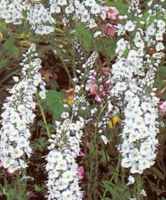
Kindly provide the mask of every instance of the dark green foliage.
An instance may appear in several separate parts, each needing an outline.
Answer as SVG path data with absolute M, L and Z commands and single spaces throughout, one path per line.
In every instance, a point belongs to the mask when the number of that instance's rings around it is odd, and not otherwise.
M 45 103 L 47 110 L 48 108 L 48 111 L 52 113 L 52 114 L 55 119 L 59 118 L 64 109 L 63 104 L 63 93 L 61 92 L 59 92 L 55 90 L 47 90 L 46 95 L 46 99 L 45 101 L 46 105 Z

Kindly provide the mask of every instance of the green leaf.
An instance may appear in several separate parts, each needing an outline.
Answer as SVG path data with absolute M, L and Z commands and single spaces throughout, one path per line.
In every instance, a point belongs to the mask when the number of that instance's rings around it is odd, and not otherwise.
M 158 74 L 159 72 L 160 79 L 165 79 L 166 81 L 166 66 L 160 66 L 159 70 Z
M 47 90 L 46 95 L 46 103 L 48 110 L 52 113 L 53 117 L 57 119 L 58 118 L 59 118 L 61 114 L 64 110 L 63 101 L 63 93 L 61 92 L 59 92 L 55 90 Z
M 33 144 L 35 150 L 43 151 L 45 148 L 46 150 L 46 148 L 48 144 L 47 140 L 45 138 L 41 137 L 37 139 L 36 139 Z
M 75 30 L 75 34 L 78 39 L 86 50 L 89 51 L 92 49 L 93 45 L 93 36 L 92 34 L 85 25 L 81 24 L 80 24 L 76 26 Z
M 11 54 L 15 56 L 17 56 L 19 53 L 19 49 L 16 47 L 15 42 L 13 38 L 10 38 L 6 40 L 3 46 L 4 50 L 9 54 Z
M 128 4 L 123 0 L 107 0 L 108 4 L 111 6 L 115 7 L 119 10 L 120 14 L 126 15 L 125 14 L 127 13 L 128 9 Z
M 160 90 L 166 86 L 166 66 L 162 65 L 164 66 L 160 66 L 160 68 L 158 70 L 157 75 L 155 81 L 155 87 L 159 89 Z M 162 97 L 164 99 L 166 99 L 166 92 L 165 92 Z
M 105 190 L 105 193 L 110 194 L 111 194 L 112 198 L 112 200 L 124 200 L 129 199 L 130 195 L 130 194 L 126 185 L 121 184 L 123 183 L 117 182 L 116 184 L 112 183 L 111 179 L 110 181 L 105 181 L 103 182 L 103 186 Z
M 1 59 L 3 60 L 0 60 L 0 69 L 6 67 L 6 66 L 8 62 L 9 61 L 5 59 Z
M 35 184 L 35 187 L 34 188 L 36 192 L 42 192 L 43 191 L 43 187 L 39 185 Z
M 7 24 L 5 22 L 1 21 L 0 22 L 0 32 L 5 32 L 7 29 Z
M 96 49 L 96 50 L 103 54 L 104 55 L 112 59 L 113 55 L 114 57 L 116 45 L 116 41 L 110 38 L 100 38 L 96 40 L 96 45 L 95 43 Z

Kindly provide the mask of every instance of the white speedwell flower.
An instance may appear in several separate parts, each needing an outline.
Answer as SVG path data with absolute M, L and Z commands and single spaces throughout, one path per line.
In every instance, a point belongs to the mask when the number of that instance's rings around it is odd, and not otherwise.
M 45 35 L 43 34 L 48 34 L 54 31 L 54 29 L 53 25 L 55 22 L 55 21 L 48 10 L 48 9 L 45 8 L 43 4 L 39 3 L 32 5 L 28 11 L 27 15 L 27 19 L 29 23 L 32 27 L 32 29 L 36 34 Z
M 83 193 L 82 193 L 79 185 L 78 166 L 75 159 L 79 155 L 80 149 L 80 143 L 83 132 L 82 130 L 84 123 L 82 117 L 79 121 L 73 122 L 68 118 L 61 122 L 56 122 L 56 134 L 49 140 L 50 144 L 49 149 L 50 150 L 46 158 L 47 162 L 46 169 L 48 173 L 48 180 L 47 184 L 48 190 L 48 200 L 56 200 L 54 199 L 62 200 L 67 200 L 65 199 L 74 200 L 81 200 L 83 197 Z
M 76 20 L 86 24 L 88 27 L 93 28 L 97 26 L 95 19 L 97 17 L 105 18 L 106 12 L 106 7 L 103 6 L 96 2 L 96 0 L 86 0 L 82 1 L 78 0 L 49 0 L 50 10 L 50 11 L 52 14 L 56 14 L 63 13 L 63 17 L 66 18 L 70 17 L 69 16 Z
M 79 115 L 78 110 L 83 109 L 85 102 L 85 108 L 89 108 L 88 107 L 85 100 L 81 94 L 81 90 L 79 84 L 79 80 L 75 80 L 76 85 L 73 99 L 73 103 L 71 106 L 71 112 L 66 111 L 61 114 L 61 121 L 55 121 L 55 134 L 53 134 L 49 140 L 50 145 L 48 146 L 49 152 L 46 159 L 47 161 L 46 169 L 48 173 L 48 180 L 47 184 L 48 190 L 48 200 L 54 200 L 56 199 L 61 200 L 67 200 L 65 199 L 74 200 L 83 200 L 83 193 L 79 185 L 79 175 L 78 173 L 79 167 L 75 159 L 79 156 L 80 150 L 80 146 L 85 120 Z M 92 53 L 92 54 L 86 63 L 86 67 L 91 67 L 94 60 L 94 56 L 96 59 L 96 53 Z M 65 106 L 69 107 L 66 103 Z
M 60 16 L 60 20 L 66 24 L 69 20 L 73 20 L 81 22 L 86 24 L 90 28 L 97 27 L 96 17 L 100 17 L 102 19 L 106 19 L 106 6 L 101 5 L 94 0 L 86 0 L 82 1 L 78 0 L 48 0 L 48 5 L 47 7 L 39 1 L 16 0 L 10 1 L 12 0 L 0 0 L 0 18 L 5 20 L 6 23 L 18 24 L 22 24 L 23 19 L 31 25 L 33 31 L 37 34 L 43 35 L 48 34 L 54 32 L 54 26 L 56 21 Z M 57 15 L 58 16 L 52 16 Z
M 22 74 L 19 81 L 15 79 L 17 81 L 13 87 L 9 90 L 10 96 L 6 98 L 5 102 L 3 105 L 3 113 L 1 114 L 2 120 L 1 119 L 2 124 L 2 128 L 0 130 L 0 160 L 4 168 L 7 168 L 10 172 L 14 172 L 16 170 L 27 167 L 26 158 L 30 157 L 32 151 L 30 146 L 30 142 L 29 140 L 31 135 L 30 132 L 30 126 L 33 122 L 35 115 L 33 111 L 35 108 L 35 104 L 33 96 L 37 91 L 37 87 L 41 85 L 43 89 L 44 83 L 41 78 L 39 71 L 41 67 L 41 60 L 37 56 L 35 45 L 32 45 L 27 52 L 23 56 L 24 58 L 21 64 L 23 66 L 22 70 Z
M 8 0 L 0 0 L 0 18 L 4 19 L 6 23 L 20 24 L 22 23 L 23 15 L 23 11 L 25 10 L 26 6 L 26 0 L 12 0 L 14 1 Z
M 149 23 L 148 27 L 144 30 L 141 28 L 132 26 L 136 23 L 129 21 L 127 24 L 131 27 L 130 32 L 135 30 L 134 41 L 133 39 L 134 45 L 130 42 L 120 39 L 117 43 L 116 53 L 118 54 L 116 61 L 112 66 L 112 71 L 111 84 L 112 82 L 111 96 L 118 99 L 117 103 L 124 115 L 123 128 L 121 133 L 122 143 L 119 147 L 122 157 L 121 165 L 125 168 L 129 168 L 131 174 L 137 173 L 142 174 L 144 170 L 151 167 L 155 163 L 157 147 L 158 144 L 157 135 L 159 131 L 159 124 L 158 120 L 159 116 L 158 111 L 158 105 L 159 99 L 153 93 L 153 89 L 156 72 L 161 60 L 164 56 L 164 50 L 163 35 L 166 29 L 165 21 L 161 20 L 154 20 L 154 22 L 149 22 L 147 17 Z M 147 51 L 147 47 L 154 49 L 154 52 Z
M 137 173 L 142 174 L 144 170 L 151 167 L 155 163 L 156 153 L 156 148 L 158 143 L 157 136 L 158 131 L 159 133 L 158 126 L 158 111 L 157 107 L 158 103 L 158 99 L 154 96 L 142 96 L 141 98 L 133 94 L 130 98 L 126 92 L 127 105 L 124 111 L 125 118 L 124 122 L 124 126 L 122 132 L 122 136 L 123 142 L 120 149 L 122 156 L 122 167 L 126 168 L 130 168 L 130 171 L 132 174 Z

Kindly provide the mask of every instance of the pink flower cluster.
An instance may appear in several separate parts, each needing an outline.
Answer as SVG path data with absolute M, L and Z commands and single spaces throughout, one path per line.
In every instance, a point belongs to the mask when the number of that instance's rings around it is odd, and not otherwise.
M 85 171 L 83 166 L 79 166 L 78 171 L 78 175 L 80 180 L 82 180 L 83 179 L 85 175 Z
M 165 115 L 166 113 L 166 101 L 161 101 L 159 105 L 159 108 L 161 115 Z
M 85 175 L 85 171 L 84 166 L 79 166 L 77 170 L 77 174 L 78 174 L 80 180 L 84 179 Z M 79 153 L 79 157 L 81 158 L 85 156 L 85 153 L 81 150 Z
M 108 22 L 104 25 L 103 30 L 104 34 L 109 37 L 114 37 L 116 35 L 117 29 L 117 23 L 119 19 L 119 12 L 115 7 L 111 7 L 107 10 L 106 17 L 106 22 Z
M 98 103 L 100 103 L 104 98 L 104 97 L 108 95 L 111 87 L 110 76 L 111 72 L 109 68 L 107 67 L 102 67 L 99 71 L 99 72 L 94 71 L 96 70 L 91 70 L 89 78 L 86 84 L 86 90 L 88 93 L 90 97 L 94 98 L 94 100 Z

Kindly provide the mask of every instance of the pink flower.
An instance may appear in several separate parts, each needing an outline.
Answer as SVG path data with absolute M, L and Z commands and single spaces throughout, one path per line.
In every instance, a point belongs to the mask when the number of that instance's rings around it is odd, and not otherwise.
M 99 103 L 102 101 L 101 97 L 98 95 L 96 95 L 95 98 L 96 102 Z
M 117 20 L 119 17 L 119 11 L 114 7 L 110 7 L 107 12 L 106 14 L 107 18 L 108 19 L 113 20 Z
M 106 76 L 108 75 L 109 77 L 110 72 L 110 68 L 106 67 L 102 67 L 101 69 L 101 73 Z
M 78 173 L 79 179 L 83 179 L 85 175 L 85 171 L 83 166 L 79 166 L 78 169 Z
M 10 177 L 13 173 L 14 175 L 15 170 L 16 169 L 7 169 L 7 173 Z
M 93 83 L 89 85 L 91 87 L 89 89 L 90 95 L 94 96 L 98 95 L 97 94 L 98 87 L 96 83 Z
M 103 31 L 105 35 L 106 35 L 110 37 L 114 37 L 116 34 L 117 30 L 116 26 L 109 23 L 107 23 L 104 27 Z
M 159 108 L 161 113 L 162 114 L 166 114 L 166 101 L 161 101 L 163 102 L 160 102 Z
M 89 96 L 93 98 L 97 103 L 101 103 L 105 96 L 109 95 L 109 93 L 111 86 L 110 78 L 111 72 L 109 68 L 107 67 L 103 67 L 97 72 L 94 70 L 93 69 L 90 73 L 89 79 L 87 80 L 86 87 L 86 91 L 88 92 Z
M 79 153 L 80 158 L 81 157 L 84 157 L 85 155 L 85 153 L 81 150 Z

